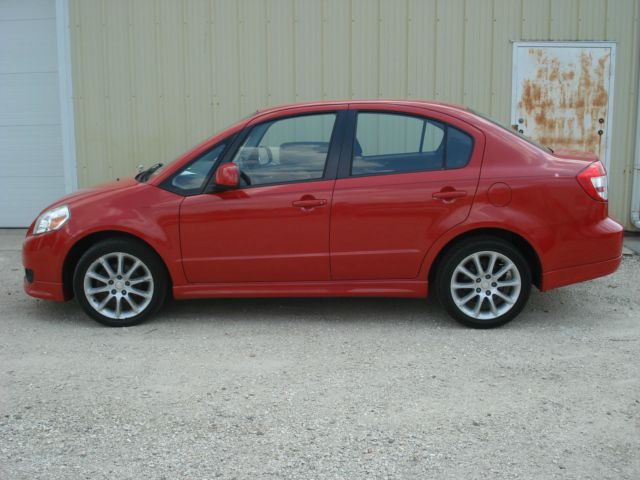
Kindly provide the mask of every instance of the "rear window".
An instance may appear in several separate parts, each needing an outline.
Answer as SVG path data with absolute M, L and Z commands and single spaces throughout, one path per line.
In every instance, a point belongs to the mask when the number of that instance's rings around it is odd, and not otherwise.
M 473 138 L 457 128 L 435 120 L 421 117 L 390 113 L 360 112 L 357 117 L 356 136 L 353 149 L 351 175 L 355 176 L 400 173 L 461 168 L 468 164 L 473 148 Z

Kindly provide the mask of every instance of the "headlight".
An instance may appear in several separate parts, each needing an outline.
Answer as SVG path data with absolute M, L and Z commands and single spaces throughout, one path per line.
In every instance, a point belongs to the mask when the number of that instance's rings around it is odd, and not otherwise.
M 63 205 L 44 212 L 37 220 L 34 227 L 33 234 L 36 235 L 60 229 L 68 220 L 70 217 L 69 206 Z

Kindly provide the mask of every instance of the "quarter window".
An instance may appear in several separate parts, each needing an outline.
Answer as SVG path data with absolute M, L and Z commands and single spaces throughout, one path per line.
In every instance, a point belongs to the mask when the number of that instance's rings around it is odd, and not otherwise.
M 293 117 L 267 122 L 254 127 L 243 144 L 239 149 L 233 161 L 240 168 L 242 180 L 246 185 L 258 185 L 322 179 L 324 173 L 331 137 L 335 123 L 336 115 L 332 113 Z
M 467 164 L 471 155 L 473 142 L 470 136 L 454 127 L 435 120 L 419 117 L 395 114 L 367 112 L 358 114 L 351 173 L 353 176 L 437 170 L 447 168 L 461 168 Z

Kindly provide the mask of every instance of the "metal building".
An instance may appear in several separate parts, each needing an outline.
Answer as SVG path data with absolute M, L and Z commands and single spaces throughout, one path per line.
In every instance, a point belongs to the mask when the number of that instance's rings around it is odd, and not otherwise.
M 610 170 L 610 213 L 631 229 L 640 209 L 640 186 L 636 186 L 640 166 L 639 89 L 640 52 L 639 1 L 633 0 L 1 0 L 0 11 L 0 226 L 24 226 L 45 204 L 63 192 L 134 173 L 136 165 L 167 161 L 239 118 L 267 105 L 310 100 L 346 98 L 423 98 L 465 104 L 552 146 L 588 149 L 597 152 Z

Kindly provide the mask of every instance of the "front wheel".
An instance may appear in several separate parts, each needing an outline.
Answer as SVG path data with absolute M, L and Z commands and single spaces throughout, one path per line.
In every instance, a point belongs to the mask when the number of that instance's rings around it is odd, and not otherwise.
M 476 328 L 492 328 L 505 324 L 517 316 L 525 306 L 529 296 L 531 287 L 531 274 L 528 264 L 519 251 L 509 243 L 497 238 L 485 237 L 470 239 L 461 243 L 448 252 L 442 262 L 437 277 L 437 287 L 438 296 L 445 309 L 453 318 L 466 325 Z
M 100 323 L 115 327 L 131 326 L 140 323 L 160 308 L 165 299 L 167 288 L 167 277 L 163 264 L 154 252 L 141 243 L 124 239 L 111 239 L 100 242 L 89 249 L 80 259 L 75 270 L 73 282 L 75 296 L 85 312 Z

